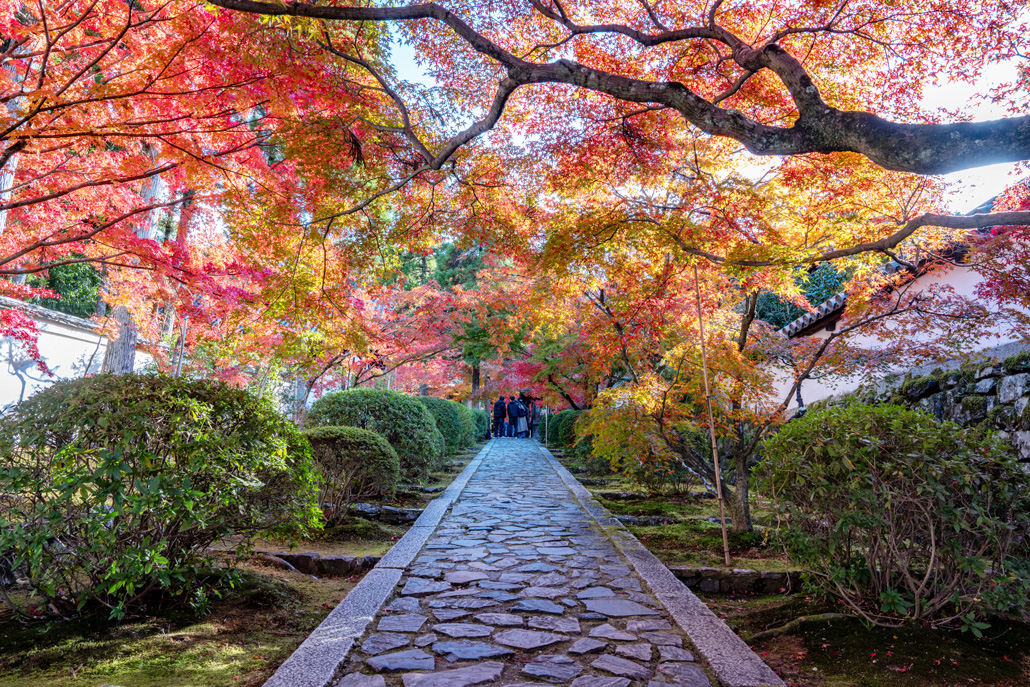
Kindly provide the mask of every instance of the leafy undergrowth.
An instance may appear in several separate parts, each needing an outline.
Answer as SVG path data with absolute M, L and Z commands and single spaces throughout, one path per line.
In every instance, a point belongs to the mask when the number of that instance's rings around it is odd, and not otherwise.
M 804 623 L 795 631 L 750 642 L 755 651 L 791 686 L 803 687 L 1024 687 L 1030 683 L 1030 624 L 996 619 L 981 640 L 957 630 L 936 630 L 920 626 L 896 629 L 867 626 L 857 619 L 847 618 L 824 622 Z M 798 595 L 793 597 L 773 596 L 714 596 L 704 598 L 711 608 L 746 639 L 757 632 L 779 627 L 799 617 L 839 610 Z
M 114 684 L 123 687 L 210 687 L 230 685 L 256 686 L 262 684 L 353 586 L 357 579 L 315 578 L 306 575 L 246 563 L 243 584 L 214 604 L 211 614 L 197 618 L 175 611 L 113 624 L 97 618 L 60 623 L 25 625 L 8 619 L 0 622 L 0 687 L 94 687 L 101 684 Z
M 256 559 L 239 566 L 244 573 L 243 584 L 213 604 L 212 613 L 198 618 L 175 610 L 114 624 L 99 618 L 58 623 L 25 625 L 0 615 L 0 687 L 93 687 L 110 684 L 125 687 L 256 687 L 262 684 L 341 600 L 360 578 L 319 578 L 266 566 Z M 323 531 L 317 539 L 298 542 L 256 541 L 255 549 L 312 551 L 325 555 L 383 555 L 408 528 L 355 519 L 348 524 Z M 457 465 L 449 471 L 432 474 L 426 486 L 447 486 L 481 446 L 453 458 Z M 416 494 L 382 504 L 421 508 L 439 494 Z

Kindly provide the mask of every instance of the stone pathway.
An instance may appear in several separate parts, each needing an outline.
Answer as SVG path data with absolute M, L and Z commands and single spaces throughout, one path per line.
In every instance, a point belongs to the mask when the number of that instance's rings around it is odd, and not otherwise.
M 718 671 L 720 657 L 700 655 L 674 613 L 660 597 L 666 577 L 655 583 L 601 524 L 570 491 L 570 476 L 534 441 L 499 438 L 487 446 L 477 467 L 436 527 L 415 535 L 420 549 L 406 553 L 401 545 L 394 557 L 404 564 L 377 586 L 385 603 L 374 617 L 341 619 L 353 638 L 320 629 L 304 644 L 311 650 L 340 651 L 339 641 L 347 640 L 346 661 L 336 667 L 330 684 L 345 687 L 454 687 L 560 684 L 576 687 L 682 686 L 709 687 L 714 684 L 782 685 L 780 681 L 731 633 L 746 652 L 751 677 L 742 679 Z M 290 659 L 266 685 L 306 684 L 299 674 L 304 664 Z M 357 633 L 354 625 L 363 619 L 365 630 Z M 723 623 L 709 613 L 706 622 Z

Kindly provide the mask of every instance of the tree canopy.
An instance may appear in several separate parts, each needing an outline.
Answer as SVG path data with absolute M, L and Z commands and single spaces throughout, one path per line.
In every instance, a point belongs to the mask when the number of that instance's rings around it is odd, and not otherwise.
M 747 471 L 763 433 L 782 420 L 807 379 L 842 377 L 966 352 L 999 326 L 1023 332 L 1029 300 L 1023 255 L 1030 215 L 1030 193 L 1018 184 L 976 214 L 950 214 L 947 172 L 1030 158 L 1026 17 L 1017 3 L 901 0 L 590 2 L 539 0 L 369 5 L 172 0 L 153 6 L 109 0 L 27 4 L 0 2 L 0 296 L 46 299 L 79 292 L 61 276 L 77 272 L 101 294 L 94 319 L 115 337 L 135 327 L 164 368 L 265 388 L 270 377 L 293 382 L 297 401 L 340 387 L 382 385 L 466 399 L 526 388 L 551 404 L 610 409 L 585 424 L 619 444 L 630 426 L 646 444 L 640 455 L 681 460 L 710 481 L 712 470 L 692 439 L 702 426 L 698 333 L 704 322 L 714 380 L 720 445 L 735 472 L 735 521 L 747 520 Z M 1011 114 L 985 123 L 923 106 L 925 89 L 947 79 L 974 83 L 992 64 L 1017 63 L 1018 78 L 980 95 Z M 848 306 L 836 329 L 822 338 L 783 336 L 781 326 L 841 290 Z M 960 295 L 945 284 L 915 289 L 913 278 L 949 269 L 959 258 L 982 277 L 976 294 Z M 33 323 L 13 310 L 2 310 L 0 332 L 32 350 Z M 426 78 L 412 82 L 396 57 L 401 47 L 412 52 Z

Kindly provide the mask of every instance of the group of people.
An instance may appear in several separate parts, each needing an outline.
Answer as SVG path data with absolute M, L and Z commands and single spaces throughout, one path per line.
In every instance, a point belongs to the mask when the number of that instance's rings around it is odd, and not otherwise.
M 494 422 L 493 431 L 493 437 L 508 437 L 527 438 L 532 435 L 532 407 L 523 402 L 521 397 L 510 396 L 507 404 L 502 394 L 494 404 L 493 411 Z

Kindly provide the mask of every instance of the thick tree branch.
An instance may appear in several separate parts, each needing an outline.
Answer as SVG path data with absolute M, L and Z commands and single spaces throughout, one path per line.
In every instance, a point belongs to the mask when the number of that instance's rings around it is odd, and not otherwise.
M 472 48 L 506 68 L 514 89 L 521 85 L 550 83 L 573 85 L 630 102 L 665 105 L 679 111 L 685 120 L 708 134 L 736 139 L 756 155 L 789 155 L 809 153 L 853 152 L 862 154 L 883 168 L 920 174 L 938 174 L 990 164 L 1030 159 L 1030 115 L 990 121 L 943 124 L 912 124 L 892 122 L 867 112 L 838 110 L 827 106 L 803 66 L 777 44 L 766 44 L 754 49 L 715 23 L 715 2 L 708 26 L 682 28 L 650 34 L 622 25 L 577 26 L 565 13 L 533 0 L 535 9 L 575 33 L 619 33 L 646 47 L 690 39 L 713 40 L 731 47 L 734 61 L 745 70 L 771 69 L 794 97 L 800 116 L 791 127 L 768 126 L 747 117 L 738 110 L 720 108 L 677 82 L 658 82 L 621 76 L 565 59 L 541 65 L 521 59 L 478 32 L 452 12 L 435 3 L 393 7 L 336 7 L 293 3 L 279 4 L 249 0 L 213 0 L 213 4 L 232 10 L 265 15 L 281 15 L 343 21 L 403 21 L 432 19 L 443 23 Z

